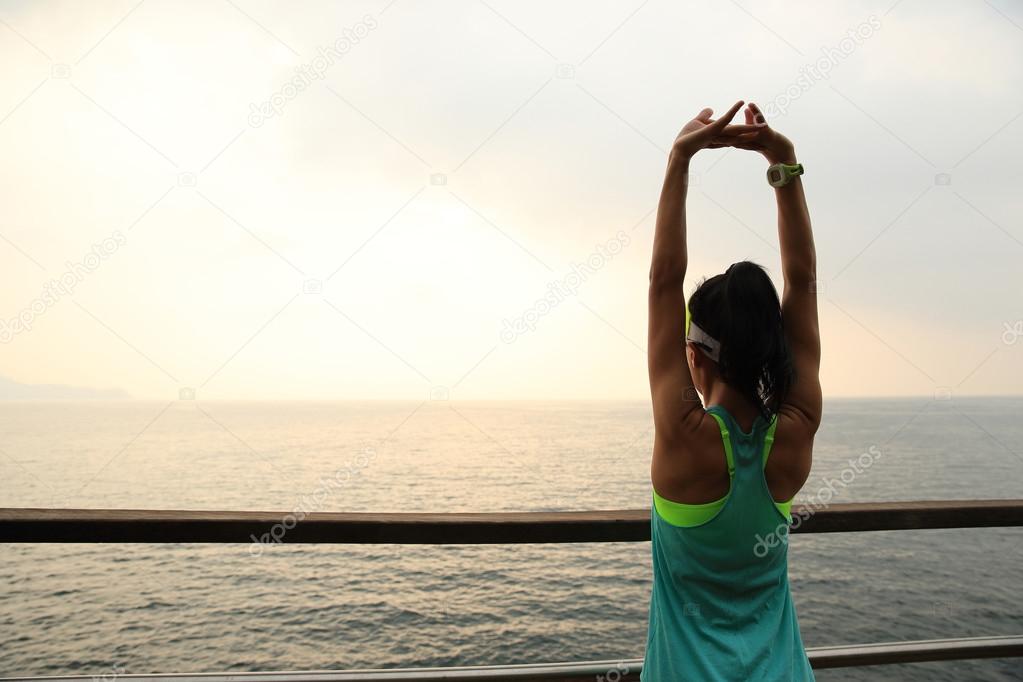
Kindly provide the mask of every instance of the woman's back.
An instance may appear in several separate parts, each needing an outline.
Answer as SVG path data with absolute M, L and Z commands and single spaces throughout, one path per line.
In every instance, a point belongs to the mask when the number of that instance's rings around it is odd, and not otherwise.
M 750 432 L 745 434 L 726 409 L 716 405 L 706 410 L 719 422 L 724 452 L 731 474 L 731 487 L 721 508 L 708 520 L 689 526 L 684 514 L 691 505 L 676 505 L 655 494 L 651 520 L 654 583 L 651 598 L 647 647 L 642 677 L 646 680 L 699 680 L 707 682 L 741 680 L 814 680 L 803 646 L 789 588 L 787 569 L 787 528 L 789 520 L 772 497 L 763 474 L 777 422 L 758 418 Z
M 812 463 L 812 441 L 821 421 L 820 344 L 816 296 L 816 259 L 811 226 L 799 175 L 803 174 L 791 142 L 765 124 L 760 110 L 752 102 L 745 110 L 746 125 L 727 125 L 743 105 L 740 100 L 718 121 L 707 108 L 686 124 L 672 146 L 658 208 L 649 278 L 648 366 L 655 431 L 651 467 L 655 505 L 651 515 L 654 576 L 646 660 L 642 675 L 645 682 L 781 680 L 814 679 L 798 630 L 787 576 L 787 504 L 807 479 Z M 685 206 L 690 160 L 699 149 L 731 146 L 760 152 L 770 163 L 766 178 L 775 191 L 784 289 L 781 298 L 763 267 L 748 261 L 735 262 L 725 272 L 703 280 L 686 302 L 684 289 L 688 260 Z M 776 429 L 778 450 L 767 459 Z M 753 426 L 745 433 L 734 418 Z

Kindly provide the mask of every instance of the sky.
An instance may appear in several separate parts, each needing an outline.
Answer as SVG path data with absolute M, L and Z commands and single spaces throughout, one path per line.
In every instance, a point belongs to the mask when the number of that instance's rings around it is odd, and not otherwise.
M 111 389 L 142 399 L 485 399 L 648 400 L 645 347 L 647 277 L 656 204 L 670 144 L 680 128 L 706 105 L 722 112 L 737 99 L 758 101 L 773 126 L 792 139 L 801 160 L 817 245 L 825 397 L 1018 394 L 1023 370 L 1023 165 L 1023 8 L 1011 2 L 763 2 L 681 3 L 659 0 L 621 2 L 391 1 L 323 3 L 197 2 L 0 2 L 0 376 L 11 382 Z M 762 263 L 781 287 L 773 198 L 762 159 L 751 152 L 707 150 L 693 159 L 689 206 L 689 290 L 741 258 Z

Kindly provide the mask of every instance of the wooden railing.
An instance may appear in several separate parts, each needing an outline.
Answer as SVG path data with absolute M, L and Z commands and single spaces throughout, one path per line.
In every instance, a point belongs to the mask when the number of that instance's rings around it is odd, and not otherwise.
M 261 538 L 288 543 L 409 544 L 485 544 L 649 541 L 650 537 L 650 510 L 499 513 L 347 513 L 319 512 L 298 516 L 285 512 L 0 508 L 0 543 L 253 543 Z M 793 505 L 794 533 L 818 533 L 1023 526 L 1023 499 L 836 504 L 817 509 Z M 167 682 L 227 682 L 240 679 L 255 682 L 354 682 L 470 680 L 537 682 L 605 679 L 638 680 L 642 660 L 611 662 L 560 663 L 450 668 L 269 673 L 118 675 L 126 680 L 158 679 Z M 933 661 L 1023 656 L 1023 636 L 1009 636 L 880 643 L 811 648 L 807 652 L 814 669 Z M 58 677 L 51 680 L 83 680 L 87 677 Z
M 488 513 L 365 513 L 313 512 L 300 519 L 287 512 L 0 508 L 0 543 L 248 543 L 279 526 L 285 528 L 283 543 L 381 544 L 486 544 L 648 541 L 650 537 L 650 510 Z M 817 533 L 1023 526 L 1023 500 L 962 500 L 835 504 L 811 514 L 809 509 L 793 504 L 792 518 L 809 517 L 792 528 L 791 533 Z

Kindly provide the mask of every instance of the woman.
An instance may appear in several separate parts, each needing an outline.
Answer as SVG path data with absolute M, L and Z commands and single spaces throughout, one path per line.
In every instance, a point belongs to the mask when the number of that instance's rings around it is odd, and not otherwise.
M 718 121 L 707 108 L 685 126 L 673 144 L 658 210 L 650 274 L 648 358 L 655 428 L 651 476 L 653 488 L 652 545 L 654 576 L 643 678 L 644 682 L 814 680 L 793 609 L 787 574 L 787 528 L 790 502 L 809 476 L 813 438 L 821 421 L 822 395 L 819 379 L 820 348 L 815 291 L 815 249 L 793 144 L 768 126 L 756 104 L 745 108 L 746 125 L 729 125 L 744 102 L 739 101 Z M 770 162 L 769 179 L 776 193 L 784 291 L 781 301 L 762 267 L 746 261 L 733 264 L 725 273 L 703 281 L 692 295 L 686 310 L 683 289 L 687 266 L 685 199 L 689 161 L 700 149 L 730 146 L 759 152 Z

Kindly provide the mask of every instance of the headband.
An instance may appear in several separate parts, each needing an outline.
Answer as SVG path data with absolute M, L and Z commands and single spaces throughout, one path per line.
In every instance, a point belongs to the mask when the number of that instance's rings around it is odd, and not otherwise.
M 686 306 L 686 342 L 696 344 L 704 354 L 714 362 L 719 362 L 721 343 L 708 334 L 692 320 L 688 306 Z

